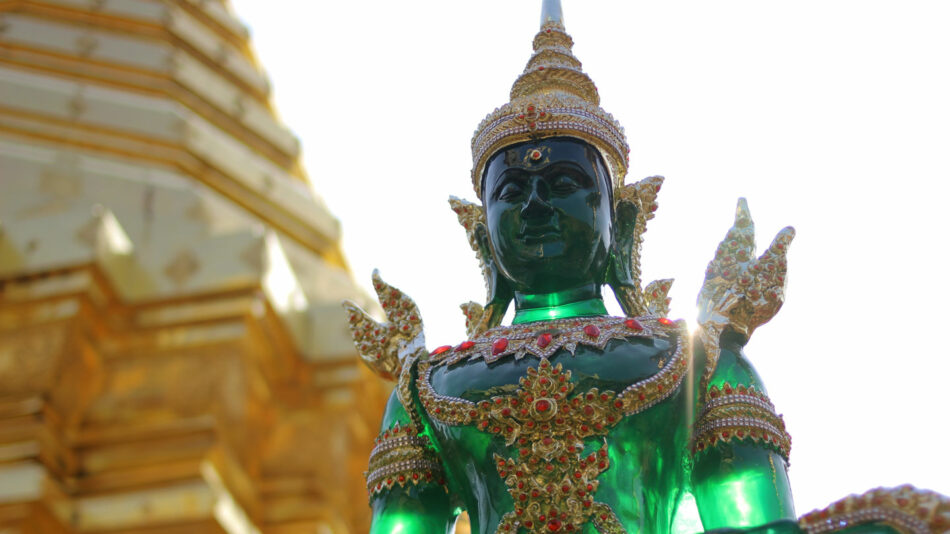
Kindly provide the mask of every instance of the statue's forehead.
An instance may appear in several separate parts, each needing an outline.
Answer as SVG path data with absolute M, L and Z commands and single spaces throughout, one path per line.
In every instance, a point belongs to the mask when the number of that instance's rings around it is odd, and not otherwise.
M 528 170 L 539 170 L 555 162 L 566 161 L 575 162 L 592 174 L 596 173 L 594 160 L 597 156 L 594 148 L 581 141 L 554 139 L 521 144 L 505 148 L 497 152 L 490 160 L 486 172 L 489 176 L 498 175 L 508 169 L 514 168 Z

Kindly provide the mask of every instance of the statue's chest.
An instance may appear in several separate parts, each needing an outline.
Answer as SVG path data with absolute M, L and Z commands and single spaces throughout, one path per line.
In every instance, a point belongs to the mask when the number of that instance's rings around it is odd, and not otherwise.
M 466 341 L 454 347 L 440 347 L 420 366 L 416 384 L 426 410 L 432 419 L 451 425 L 463 425 L 472 422 L 487 403 L 501 407 L 500 417 L 520 419 L 511 422 L 526 426 L 531 418 L 531 408 L 523 403 L 544 399 L 555 408 L 571 410 L 570 405 L 581 406 L 594 388 L 599 396 L 616 397 L 614 403 L 622 413 L 641 411 L 658 398 L 667 396 L 683 375 L 677 370 L 686 365 L 681 336 L 673 321 L 652 317 L 634 319 L 605 317 L 545 322 L 493 329 L 473 340 Z
M 416 388 L 428 418 L 445 431 L 438 432 L 444 438 L 450 436 L 449 427 L 474 427 L 493 454 L 493 465 L 516 507 L 501 519 L 500 532 L 530 523 L 536 526 L 551 522 L 551 510 L 558 510 L 550 527 L 570 525 L 579 530 L 588 520 L 606 527 L 620 524 L 609 506 L 595 500 L 600 475 L 610 468 L 613 455 L 604 439 L 620 422 L 665 400 L 681 386 L 688 366 L 683 333 L 656 319 L 640 319 L 631 326 L 622 319 L 601 318 L 594 321 L 526 332 L 517 330 L 495 332 L 455 352 L 476 351 L 467 358 L 442 358 L 419 363 Z
M 559 382 L 553 393 L 565 393 L 569 387 L 576 393 L 594 388 L 617 393 L 656 374 L 666 366 L 674 355 L 675 345 L 671 340 L 658 338 L 632 338 L 612 340 L 601 350 L 582 346 L 576 348 L 573 355 L 566 350 L 560 350 L 545 359 L 552 364 L 559 364 L 565 374 L 552 377 Z M 482 360 L 475 360 L 452 366 L 436 366 L 432 368 L 429 379 L 432 390 L 443 396 L 460 398 L 476 402 L 513 394 L 522 387 L 521 379 L 535 372 L 528 369 L 539 367 L 540 360 L 535 357 L 526 357 L 518 360 L 507 358 L 489 364 Z M 569 375 L 571 384 L 564 383 Z

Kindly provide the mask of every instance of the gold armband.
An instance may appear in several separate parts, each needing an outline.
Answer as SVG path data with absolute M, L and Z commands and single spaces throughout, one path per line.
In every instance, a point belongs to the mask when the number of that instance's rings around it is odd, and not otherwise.
M 382 492 L 391 490 L 397 484 L 404 488 L 409 482 L 413 485 L 428 484 L 445 486 L 442 468 L 436 453 L 430 446 L 428 436 L 418 435 L 415 425 L 402 426 L 398 424 L 385 431 L 377 438 L 375 446 L 370 456 L 369 467 L 367 474 L 367 488 L 371 497 Z
M 799 518 L 799 526 L 808 534 L 823 534 L 838 531 L 861 524 L 874 523 L 883 523 L 905 534 L 926 534 L 947 532 L 950 528 L 950 499 L 933 492 L 917 489 L 909 484 L 895 488 L 878 488 L 859 495 L 852 495 L 834 503 L 826 509 L 811 512 Z
M 773 406 L 767 396 L 751 387 L 741 385 L 734 387 L 727 383 L 721 389 L 715 386 L 710 388 L 705 406 L 694 427 L 692 451 L 694 455 L 720 443 L 748 440 L 769 447 L 780 454 L 788 461 L 792 437 L 786 432 L 784 422 L 781 416 L 776 414 Z

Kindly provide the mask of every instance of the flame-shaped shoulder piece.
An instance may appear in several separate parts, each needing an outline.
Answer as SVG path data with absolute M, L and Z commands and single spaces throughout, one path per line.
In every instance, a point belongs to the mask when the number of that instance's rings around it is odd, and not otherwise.
M 665 179 L 661 176 L 652 176 L 631 184 L 626 184 L 615 190 L 615 231 L 618 235 L 618 240 L 624 243 L 625 263 L 618 266 L 617 279 L 628 281 L 613 288 L 626 314 L 630 316 L 653 314 L 664 316 L 668 313 L 670 300 L 667 296 L 674 279 L 662 279 L 651 282 L 645 289 L 641 289 L 641 258 L 643 238 L 649 220 L 653 219 L 658 206 L 657 196 Z
M 486 221 L 484 209 L 482 205 L 453 196 L 449 196 L 449 203 L 452 210 L 456 213 L 459 222 L 465 230 L 467 239 L 470 246 L 475 253 L 485 282 L 486 292 L 488 287 L 490 274 L 484 257 L 483 256 L 476 237 L 476 228 L 480 225 L 484 226 Z
M 360 357 L 373 371 L 383 378 L 395 381 L 402 369 L 402 363 L 406 356 L 424 347 L 423 326 L 418 309 L 413 300 L 396 288 L 389 285 L 382 280 L 378 271 L 373 271 L 373 284 L 387 318 L 390 322 L 379 323 L 353 302 L 347 300 L 342 303 L 349 314 L 349 327 Z

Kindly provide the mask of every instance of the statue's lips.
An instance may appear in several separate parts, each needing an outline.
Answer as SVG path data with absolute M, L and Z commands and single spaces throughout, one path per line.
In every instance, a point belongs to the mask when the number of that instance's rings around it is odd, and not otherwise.
M 546 225 L 537 227 L 523 227 L 518 236 L 523 242 L 529 245 L 557 240 L 561 237 L 559 228 L 553 225 Z

